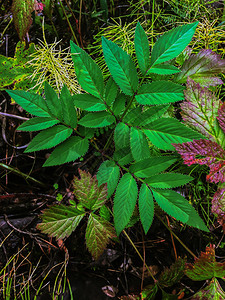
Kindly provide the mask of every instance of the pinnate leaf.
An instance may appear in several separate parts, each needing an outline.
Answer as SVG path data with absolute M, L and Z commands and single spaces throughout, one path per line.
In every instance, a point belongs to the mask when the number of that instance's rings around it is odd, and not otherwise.
M 137 161 L 141 160 L 150 156 L 150 152 L 148 142 L 145 136 L 142 131 L 133 127 L 131 127 L 130 132 L 130 142 L 131 152 L 135 161 Z
M 107 105 L 111 105 L 115 100 L 118 92 L 118 87 L 116 83 L 115 82 L 111 76 L 107 82 L 105 89 L 105 93 L 104 97 L 107 104 Z
M 210 171 L 206 178 L 208 181 L 217 183 L 220 182 L 225 182 L 225 151 L 220 145 L 213 141 L 200 139 L 201 140 L 195 140 L 192 142 L 188 142 L 181 144 L 175 144 L 173 145 L 177 151 L 183 158 L 185 164 L 190 165 L 194 164 L 207 165 L 210 169 Z M 197 158 L 198 155 L 203 156 L 203 158 Z
M 7 90 L 7 92 L 15 101 L 18 104 L 25 110 L 29 113 L 40 117 L 47 117 L 51 116 L 49 110 L 45 101 L 40 95 L 20 90 Z
M 184 63 L 181 68 L 181 72 L 175 76 L 175 82 L 179 82 L 184 83 L 187 79 L 189 77 L 202 86 L 214 86 L 219 84 L 223 84 L 222 80 L 218 77 L 214 76 L 220 73 L 224 73 L 225 65 L 225 60 L 221 58 L 218 54 L 214 52 L 210 49 L 203 49 L 197 54 L 192 54 Z
M 83 139 L 77 136 L 73 136 L 69 138 L 69 139 L 58 146 L 56 148 L 52 153 L 48 159 L 46 161 L 43 166 L 51 166 L 58 165 L 73 161 L 82 156 L 87 152 L 89 145 L 89 143 L 87 139 Z
M 127 173 L 120 179 L 120 180 L 116 190 L 113 209 L 114 215 L 115 228 L 118 236 L 124 228 L 125 228 L 129 221 L 133 213 L 135 206 L 137 198 L 138 191 L 137 184 L 135 180 L 131 174 Z
M 116 236 L 115 231 L 111 224 L 107 221 L 93 213 L 92 212 L 89 216 L 86 231 L 85 237 L 86 239 L 86 244 L 89 251 L 94 259 L 97 260 L 99 257 L 104 251 L 111 238 L 115 237 Z
M 154 213 L 154 203 L 152 194 L 150 190 L 147 186 L 147 185 L 143 183 L 140 189 L 139 194 L 138 202 L 139 206 L 140 219 L 145 233 L 146 235 L 153 221 Z
M 105 127 L 110 125 L 115 121 L 115 117 L 113 116 L 109 113 L 104 111 L 105 112 L 100 112 L 88 113 L 83 117 L 79 120 L 79 124 L 85 127 L 96 128 L 101 127 Z
M 56 205 L 49 208 L 43 211 L 43 214 L 41 215 L 42 221 L 42 223 L 38 224 L 37 227 L 39 229 L 44 233 L 45 233 L 52 237 L 56 237 L 57 240 L 62 239 L 71 235 L 71 234 L 76 228 L 79 224 L 85 214 L 81 211 L 72 206 L 67 206 L 60 204 L 61 205 Z
M 173 29 L 165 33 L 158 39 L 153 48 L 151 58 L 151 66 L 157 65 L 170 60 L 176 57 L 177 56 L 184 50 L 191 40 L 194 34 L 196 28 L 199 22 L 195 22 L 195 23 L 183 25 Z
M 167 81 L 156 81 L 154 82 L 145 84 L 141 86 L 141 87 L 138 91 L 138 93 L 135 97 L 136 101 L 141 104 L 144 105 L 156 105 L 170 103 L 180 101 L 184 99 L 184 95 L 183 92 L 184 88 L 180 85 Z
M 89 111 L 93 111 L 91 112 L 97 111 L 101 111 L 106 110 L 106 107 L 104 103 L 98 98 L 92 95 L 88 94 L 75 94 L 77 95 L 73 95 L 73 101 L 75 106 L 84 110 Z
M 147 36 L 144 30 L 138 21 L 135 31 L 135 37 L 134 41 L 135 43 L 135 50 L 138 62 L 138 64 L 143 75 L 145 74 L 149 67 L 150 63 L 150 55 L 149 44 Z
M 165 150 L 174 150 L 174 145 L 173 147 L 172 143 L 181 143 L 189 141 L 194 139 L 203 138 L 201 134 L 194 131 L 189 128 L 188 128 L 177 120 L 172 118 L 162 118 L 157 120 L 152 123 L 148 124 L 148 129 L 144 129 L 143 131 L 145 134 L 154 145 L 160 149 Z
M 108 161 L 110 160 L 103 162 L 99 168 L 98 173 L 97 172 L 98 185 L 101 185 L 105 183 L 107 184 L 107 189 L 108 193 L 107 196 L 108 198 L 112 195 L 115 190 L 119 180 L 120 175 L 120 171 L 118 166 L 116 165 L 114 161 Z
M 76 177 L 74 177 L 73 185 L 74 189 L 74 193 L 80 204 L 81 204 L 88 209 L 93 210 L 99 209 L 100 207 L 104 205 L 104 204 L 107 199 L 107 189 L 106 184 L 102 184 L 101 186 L 98 186 L 98 181 L 94 175 L 93 178 L 89 172 L 86 172 L 79 169 L 79 171 L 80 179 Z
M 125 124 L 121 122 L 119 123 L 118 123 L 116 127 L 114 133 L 114 137 L 115 147 L 118 151 L 118 149 L 122 149 L 128 146 L 129 146 L 129 140 L 130 128 Z
M 203 221 L 199 216 L 195 210 L 187 200 L 181 195 L 172 190 L 160 190 L 152 189 L 153 195 L 156 201 L 163 210 L 168 214 L 178 220 L 189 225 L 204 231 L 209 232 Z
M 73 130 L 63 125 L 58 125 L 44 130 L 38 134 L 34 137 L 25 151 L 26 152 L 30 152 L 35 151 L 52 148 L 53 147 L 59 144 L 65 140 L 72 134 Z
M 201 252 L 200 256 L 196 258 L 194 264 L 190 263 L 186 264 L 185 275 L 189 277 L 191 279 L 197 281 L 205 280 L 210 279 L 214 277 L 223 278 L 225 275 L 225 263 L 220 263 L 216 261 L 215 256 L 215 246 L 213 245 L 208 246 L 210 247 L 206 247 L 206 252 Z
M 106 38 L 102 37 L 102 44 L 103 52 L 106 63 L 113 78 L 116 83 L 120 88 L 124 94 L 132 96 L 136 90 L 138 85 L 138 78 L 136 69 L 134 64 L 130 56 L 122 49 L 116 44 L 111 41 L 107 40 Z
M 73 42 L 71 41 L 70 46 L 71 44 L 71 53 L 76 75 L 79 83 L 84 90 L 89 93 L 96 97 L 101 98 L 103 97 L 104 85 L 103 76 L 101 71 L 97 64 L 95 62 L 84 50 L 79 47 Z
M 152 73 L 154 74 L 165 75 L 169 75 L 178 73 L 181 71 L 178 68 L 172 65 L 166 64 L 163 64 L 159 65 L 155 65 L 154 67 L 150 68 L 148 72 L 146 73 L 150 74 Z
M 61 121 L 63 120 L 63 109 L 62 104 L 58 96 L 54 90 L 46 80 L 44 87 L 44 90 L 46 98 L 46 103 L 49 109 L 49 110 L 53 116 Z
M 163 171 L 164 171 L 170 166 L 177 160 L 177 158 L 172 156 L 162 156 L 160 157 L 150 157 L 139 161 L 130 166 L 129 171 L 135 175 L 136 176 L 141 178 L 150 177 Z
M 31 119 L 25 122 L 18 127 L 17 130 L 24 131 L 37 131 L 41 130 L 46 129 L 53 126 L 54 125 L 58 124 L 60 121 L 51 117 L 34 117 L 36 118 L 31 118 Z
M 175 188 L 186 184 L 192 180 L 194 179 L 191 176 L 182 174 L 174 173 L 162 173 L 164 174 L 153 175 L 155 176 L 145 179 L 145 183 L 147 183 L 150 187 L 164 189 Z
M 184 92 L 185 96 L 185 101 L 181 105 L 182 113 L 181 111 L 182 117 L 186 124 L 193 128 L 197 130 L 205 136 L 209 138 L 214 140 L 214 136 L 216 135 L 215 129 L 217 112 L 220 104 L 220 100 L 210 91 L 206 88 L 202 88 L 199 84 L 188 78 L 187 85 L 187 90 Z
M 77 117 L 76 112 L 73 101 L 73 95 L 72 97 L 66 85 L 64 85 L 61 91 L 60 97 L 60 101 L 62 106 L 63 116 L 63 122 L 67 125 L 73 128 L 76 128 L 77 124 Z

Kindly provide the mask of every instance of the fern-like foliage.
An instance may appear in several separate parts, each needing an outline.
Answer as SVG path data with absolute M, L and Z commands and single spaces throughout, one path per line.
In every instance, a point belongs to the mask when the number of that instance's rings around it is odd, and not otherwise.
M 71 53 L 77 79 L 85 93 L 71 95 L 67 87 L 63 87 L 59 96 L 49 84 L 45 83 L 45 100 L 41 96 L 22 91 L 8 91 L 15 101 L 35 117 L 21 125 L 20 129 L 30 131 L 41 130 L 30 143 L 26 151 L 35 151 L 56 147 L 43 166 L 53 166 L 73 161 L 85 155 L 89 148 L 99 152 L 103 161 L 99 168 L 97 179 L 89 174 L 80 172 L 81 178 L 74 181 L 75 194 L 80 204 L 92 213 L 88 222 L 95 227 L 96 235 L 101 227 L 101 223 L 94 212 L 103 206 L 107 198 L 114 194 L 113 211 L 116 232 L 118 236 L 129 223 L 138 201 L 141 221 L 146 234 L 152 224 L 154 213 L 154 200 L 167 213 L 178 220 L 206 231 L 208 230 L 203 222 L 194 209 L 184 197 L 169 189 L 187 184 L 192 178 L 181 174 L 164 172 L 176 161 L 177 157 L 167 153 L 157 157 L 151 155 L 150 147 L 165 151 L 175 151 L 173 144 L 183 143 L 205 138 L 202 134 L 193 130 L 176 119 L 164 115 L 171 103 L 184 100 L 183 86 L 165 79 L 165 75 L 179 74 L 179 70 L 170 62 L 185 49 L 192 38 L 199 22 L 195 22 L 172 29 L 160 37 L 155 44 L 150 55 L 148 38 L 141 25 L 137 24 L 135 32 L 134 44 L 137 66 L 129 54 L 117 44 L 103 37 L 102 42 L 102 49 L 104 57 L 110 76 L 106 84 L 101 70 L 97 64 L 86 52 L 71 41 Z M 107 140 L 98 144 L 95 140 L 95 134 L 100 141 L 99 132 L 107 132 Z M 138 198 L 138 188 L 140 180 L 142 183 Z M 108 196 L 105 187 L 101 184 L 107 184 Z M 92 249 L 90 241 L 87 248 Z M 93 236 L 92 232 L 86 236 Z

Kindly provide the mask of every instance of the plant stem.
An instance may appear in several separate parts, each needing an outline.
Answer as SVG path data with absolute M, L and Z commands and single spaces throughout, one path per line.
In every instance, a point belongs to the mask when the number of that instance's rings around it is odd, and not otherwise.
M 155 214 L 157 217 L 170 232 L 178 241 L 194 258 L 197 258 L 195 254 L 182 242 L 179 238 L 167 225 L 156 212 Z
M 128 234 L 127 234 L 125 230 L 123 230 L 123 232 L 124 234 L 131 244 L 140 258 L 143 262 L 144 263 L 147 270 L 154 281 L 155 284 L 157 281 L 152 273 L 150 269 L 146 263 L 138 250 L 131 239 L 130 238 Z

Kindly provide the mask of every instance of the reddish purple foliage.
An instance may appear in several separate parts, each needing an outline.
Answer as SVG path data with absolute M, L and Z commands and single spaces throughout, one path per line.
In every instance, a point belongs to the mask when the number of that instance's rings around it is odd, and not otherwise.
M 188 142 L 181 144 L 173 144 L 178 153 L 182 156 L 185 164 L 190 165 L 194 164 L 207 165 L 210 169 L 210 171 L 206 178 L 208 181 L 217 183 L 220 182 L 225 182 L 225 152 L 221 146 L 215 142 L 208 140 L 201 139 L 199 140 L 195 140 L 192 142 Z M 203 156 L 200 158 L 196 157 L 198 156 Z
M 224 103 L 218 111 L 218 115 L 217 119 L 219 123 L 220 126 L 225 133 L 225 105 Z

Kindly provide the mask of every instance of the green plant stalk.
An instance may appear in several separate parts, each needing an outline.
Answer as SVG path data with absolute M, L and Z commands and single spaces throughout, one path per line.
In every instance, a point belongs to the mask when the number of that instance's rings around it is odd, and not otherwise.
M 197 258 L 195 254 L 182 242 L 179 238 L 168 226 L 156 212 L 155 214 L 157 217 L 170 232 L 178 241 L 194 258 Z
M 154 281 L 155 284 L 157 281 L 153 274 L 152 273 L 150 269 L 144 260 L 142 256 L 136 247 L 133 242 L 130 238 L 128 234 L 127 234 L 125 230 L 122 231 L 131 244 L 132 246 L 135 250 L 138 255 L 142 261 L 144 263 L 147 270 Z
M 63 5 L 61 1 L 62 0 L 59 0 L 61 7 L 66 18 L 67 22 L 69 26 L 74 39 L 77 45 L 79 44 L 75 34 L 73 30 L 72 26 L 69 20 Z

